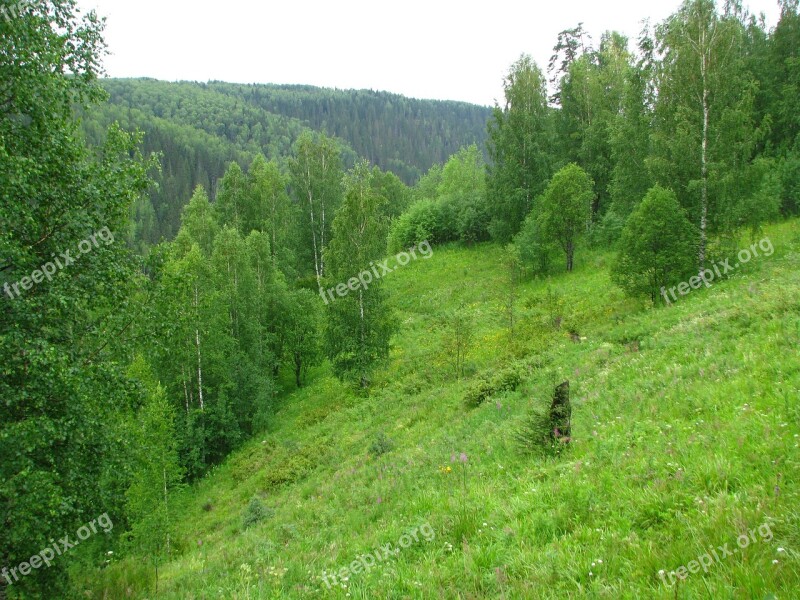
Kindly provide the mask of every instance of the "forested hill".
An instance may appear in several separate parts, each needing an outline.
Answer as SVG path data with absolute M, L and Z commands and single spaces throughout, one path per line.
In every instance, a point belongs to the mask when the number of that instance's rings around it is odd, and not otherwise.
M 408 184 L 412 184 L 435 163 L 443 163 L 461 147 L 474 143 L 482 147 L 486 137 L 486 125 L 491 113 L 489 108 L 461 102 L 412 99 L 396 94 L 366 90 L 336 90 L 303 86 L 250 85 L 246 86 L 214 82 L 208 88 L 244 100 L 249 104 L 272 113 L 301 120 L 315 130 L 324 130 L 346 141 L 358 154 L 385 170 L 392 171 Z
M 324 130 L 340 139 L 345 165 L 353 165 L 357 156 L 369 159 L 372 163 L 399 176 L 406 184 L 412 184 L 435 163 L 442 163 L 462 146 L 476 143 L 482 147 L 486 137 L 486 124 L 491 112 L 489 108 L 459 102 L 419 100 L 388 93 L 359 90 L 344 91 L 303 86 L 245 85 L 222 83 L 165 82 L 149 79 L 109 79 L 102 82 L 109 95 L 109 102 L 84 116 L 83 128 L 89 143 L 100 144 L 110 123 L 117 120 L 126 129 L 138 129 L 144 132 L 143 151 L 163 153 L 162 170 L 150 199 L 154 211 L 150 242 L 171 238 L 177 230 L 180 212 L 196 185 L 201 184 L 214 196 L 217 181 L 224 173 L 226 165 L 234 160 L 245 168 L 257 153 L 279 159 L 289 155 L 293 143 L 304 129 Z

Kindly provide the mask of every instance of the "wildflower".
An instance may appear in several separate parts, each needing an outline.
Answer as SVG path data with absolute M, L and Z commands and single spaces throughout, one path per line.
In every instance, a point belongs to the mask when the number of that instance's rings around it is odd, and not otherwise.
M 780 562 L 776 559 L 775 559 L 771 562 L 774 564 L 778 564 Z
M 468 462 L 468 458 L 466 454 L 462 452 L 460 455 L 459 459 L 461 463 L 466 463 Z
M 777 552 L 781 553 L 785 552 L 785 549 L 783 547 L 779 547 L 778 549 L 777 547 Z

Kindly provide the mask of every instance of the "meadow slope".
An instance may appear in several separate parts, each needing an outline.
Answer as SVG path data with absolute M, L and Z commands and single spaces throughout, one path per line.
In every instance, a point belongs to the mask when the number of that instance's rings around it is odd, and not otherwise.
M 609 253 L 583 251 L 574 273 L 523 282 L 516 291 L 514 334 L 509 333 L 509 284 L 502 249 L 494 245 L 436 248 L 431 260 L 417 260 L 384 279 L 401 325 L 389 361 L 378 373 L 370 397 L 356 396 L 322 368 L 312 371 L 307 387 L 283 396 L 271 427 L 182 495 L 174 506 L 178 525 L 172 561 L 160 566 L 157 597 L 153 566 L 141 557 L 124 557 L 103 570 L 81 573 L 86 598 L 220 598 L 797 598 L 800 594 L 800 403 L 800 221 L 766 228 L 775 254 L 754 259 L 726 280 L 693 292 L 670 307 L 652 308 L 625 298 L 608 277 Z M 558 382 L 570 380 L 573 412 L 571 444 L 555 457 L 522 453 L 515 437 L 534 409 L 547 406 Z M 513 363 L 525 371 L 522 384 L 471 409 L 464 405 L 464 395 L 476 379 Z M 475 329 L 465 379 L 455 380 L 445 315 L 456 309 L 467 314 Z M 400 552 L 328 587 L 323 579 L 387 543 Z M 658 577 L 713 552 L 713 562 L 671 588 Z M 254 495 L 270 509 L 262 523 L 244 529 L 242 516 Z M 380 433 L 388 439 L 383 455 L 370 451 Z M 737 538 L 752 531 L 746 545 Z M 415 530 L 417 540 L 401 537 Z

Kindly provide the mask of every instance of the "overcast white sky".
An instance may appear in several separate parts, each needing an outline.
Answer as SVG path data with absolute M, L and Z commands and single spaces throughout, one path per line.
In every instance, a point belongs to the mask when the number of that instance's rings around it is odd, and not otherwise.
M 82 10 L 94 9 L 107 19 L 106 41 L 112 54 L 106 60 L 106 70 L 111 77 L 152 77 L 165 80 L 220 80 L 239 83 L 298 83 L 329 87 L 385 90 L 419 98 L 462 100 L 489 106 L 502 97 L 502 78 L 513 61 L 526 51 L 545 69 L 559 32 L 582 21 L 597 42 L 603 30 L 616 29 L 635 39 L 646 17 L 656 23 L 678 8 L 680 0 L 618 0 L 554 0 L 539 2 L 520 0 L 489 0 L 482 2 L 442 0 L 408 0 L 389 4 L 380 0 L 275 1 L 229 0 L 222 2 L 175 0 L 78 0 Z M 744 0 L 754 14 L 764 12 L 771 27 L 779 15 L 777 0 Z

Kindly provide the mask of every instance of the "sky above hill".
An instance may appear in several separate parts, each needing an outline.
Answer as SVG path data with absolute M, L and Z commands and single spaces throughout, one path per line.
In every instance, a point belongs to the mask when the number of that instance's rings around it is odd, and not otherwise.
M 107 19 L 106 39 L 111 53 L 104 62 L 109 77 L 150 77 L 166 80 L 221 80 L 238 83 L 296 83 L 328 87 L 385 90 L 419 98 L 461 100 L 489 106 L 502 99 L 502 78 L 521 53 L 529 53 L 545 69 L 559 32 L 582 22 L 597 43 L 604 30 L 615 29 L 635 39 L 646 17 L 656 24 L 680 6 L 680 0 L 622 0 L 610 3 L 593 0 L 563 0 L 555 2 L 521 2 L 517 0 L 497 0 L 481 3 L 446 0 L 412 0 L 392 4 L 367 0 L 255 2 L 251 0 L 229 0 L 219 3 L 176 0 L 77 0 L 83 10 L 94 9 Z M 744 0 L 754 14 L 764 12 L 771 27 L 777 22 L 779 11 L 777 0 Z

